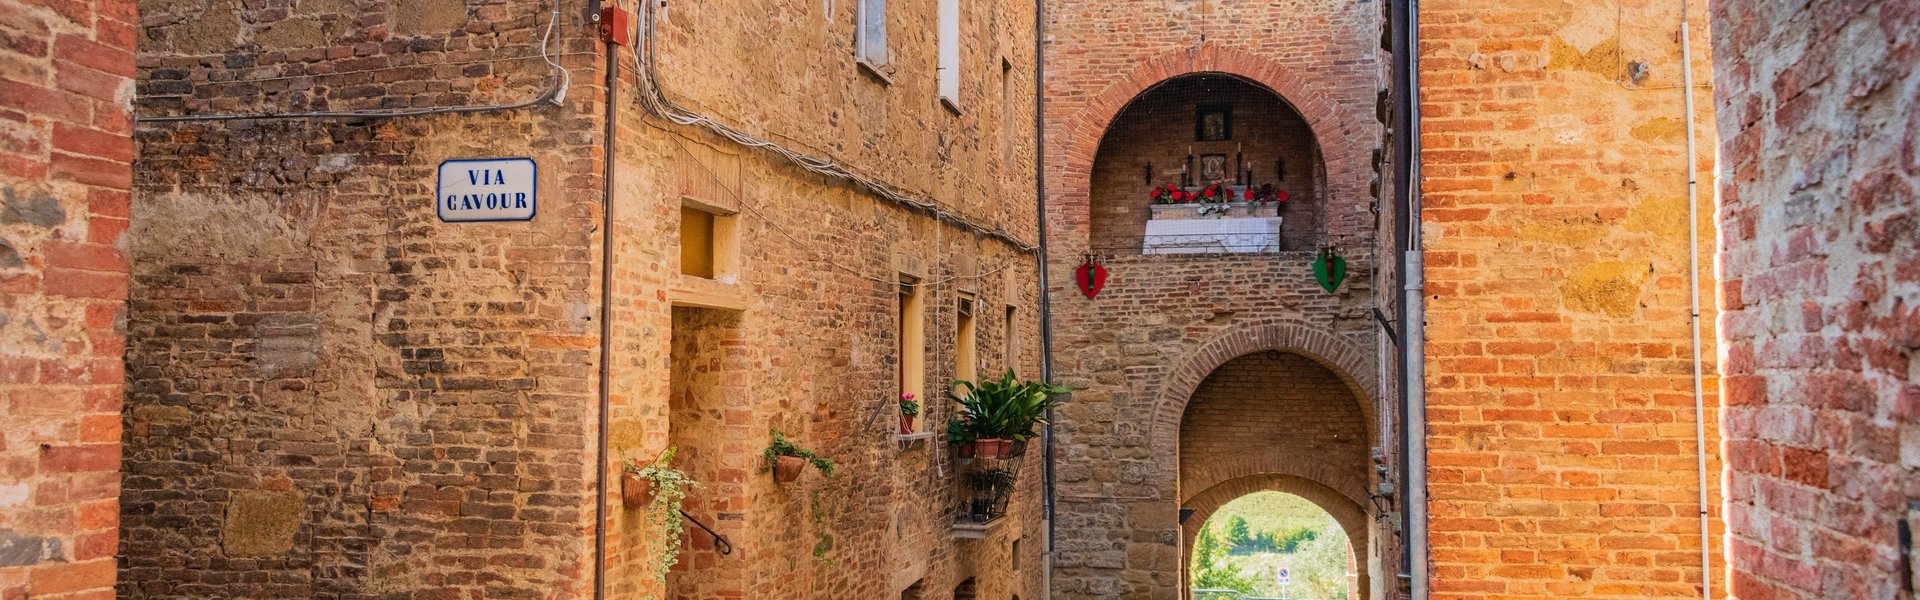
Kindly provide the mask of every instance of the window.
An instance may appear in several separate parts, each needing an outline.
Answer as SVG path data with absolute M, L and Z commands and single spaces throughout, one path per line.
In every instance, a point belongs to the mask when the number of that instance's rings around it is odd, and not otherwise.
M 966 579 L 954 589 L 953 600 L 975 600 L 977 596 L 976 585 L 976 579 L 971 577 Z
M 1017 121 L 1015 115 L 1014 88 L 1012 84 L 1012 64 L 1003 57 L 1000 78 L 1001 106 L 1002 117 L 1001 138 L 1003 164 L 1009 173 L 1013 170 L 1015 129 Z
M 973 381 L 977 380 L 977 343 L 975 317 L 976 299 L 972 296 L 963 294 L 959 300 L 958 313 L 956 324 L 956 352 L 955 379 Z
M 680 234 L 681 274 L 710 279 L 728 279 L 733 275 L 735 260 L 735 231 L 737 220 L 736 215 L 711 212 L 695 206 L 683 205 L 681 211 Z
M 940 98 L 948 107 L 957 111 L 959 106 L 960 68 L 959 42 L 960 38 L 959 21 L 959 0 L 939 0 L 938 13 L 938 93 Z
M 1020 346 L 1017 331 L 1016 308 L 1010 305 L 1005 308 L 1004 322 L 1002 331 L 1004 347 L 1002 357 L 1004 369 L 1019 371 L 1018 367 L 1020 356 L 1019 350 Z
M 1021 553 L 1022 539 L 1016 538 L 1010 543 L 1010 562 L 1011 570 L 1017 573 L 1021 567 Z
M 887 50 L 886 37 L 886 0 L 857 0 L 857 24 L 855 46 L 856 58 L 867 65 L 876 67 L 888 64 L 890 56 Z
M 899 390 L 901 394 L 914 394 L 921 400 L 923 407 L 928 403 L 924 392 L 924 322 L 923 303 L 916 278 L 902 275 L 898 287 L 898 310 L 899 320 L 896 338 L 898 342 L 897 357 Z M 916 423 L 923 427 L 927 419 L 916 419 Z

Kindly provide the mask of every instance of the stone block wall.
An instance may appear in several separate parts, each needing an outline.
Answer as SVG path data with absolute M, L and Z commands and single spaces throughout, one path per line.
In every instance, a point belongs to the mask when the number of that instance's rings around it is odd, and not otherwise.
M 685 510 L 729 539 L 736 551 L 723 556 L 708 535 L 689 527 L 688 550 L 663 589 L 690 597 L 801 598 L 948 598 L 969 579 L 980 598 L 1039 597 L 1045 541 L 1040 527 L 1041 445 L 1036 441 L 1021 462 L 1013 512 L 978 539 L 956 539 L 954 525 L 966 496 L 952 448 L 939 437 L 896 442 L 900 327 L 898 282 L 903 275 L 916 280 L 924 314 L 923 429 L 940 432 L 954 411 L 941 389 L 958 374 L 956 321 L 962 295 L 974 299 L 978 375 L 989 376 L 1013 367 L 1022 378 L 1039 376 L 1037 258 L 1011 244 L 954 226 L 703 132 L 654 118 L 631 100 L 637 89 L 627 88 L 620 103 L 616 180 L 613 455 L 616 461 L 648 459 L 671 445 L 703 485 L 690 496 Z M 752 1 L 676 5 L 657 27 L 660 89 L 678 104 L 793 149 L 822 156 L 941 204 L 954 215 L 1034 244 L 1033 23 L 1030 7 L 961 1 L 961 85 L 956 112 L 936 98 L 935 3 L 887 3 L 891 63 L 881 75 L 853 62 L 853 5 L 788 4 L 773 13 Z M 732 272 L 710 279 L 680 273 L 680 222 L 686 206 L 733 216 L 739 255 Z M 639 598 L 662 588 L 647 578 L 655 536 L 642 511 L 613 507 L 610 523 L 610 589 L 614 597 Z M 777 485 L 763 465 L 771 428 L 838 464 L 831 479 L 809 470 L 798 482 Z
M 0 116 L 0 598 L 111 598 L 117 541 L 124 302 L 127 295 L 128 192 L 132 154 L 130 107 L 136 22 L 131 1 L 47 2 L 2 0 L 0 6 Z
M 1712 21 L 1720 143 L 1720 301 L 1723 338 L 1727 516 L 1732 595 L 1742 598 L 1912 598 L 1916 574 L 1910 541 L 1920 507 L 1920 291 L 1920 103 L 1920 2 L 1894 1 L 1877 3 L 1765 2 L 1715 5 Z
M 1686 129 L 1696 129 L 1703 149 L 1712 147 L 1706 36 L 1693 38 L 1698 120 L 1688 124 L 1683 99 L 1678 4 L 1604 5 L 1458 1 L 1421 2 L 1422 145 L 1427 314 L 1427 375 L 1432 598 L 1463 599 L 1524 597 L 1699 598 L 1703 576 L 1723 574 L 1724 557 L 1702 566 L 1689 329 Z M 1705 546 L 1719 548 L 1718 476 L 1711 313 L 1706 320 L 1707 472 L 1714 536 Z M 1714 239 L 1709 218 L 1711 153 L 1702 151 L 1696 165 L 1703 181 L 1699 228 L 1703 257 Z M 1710 299 L 1712 274 L 1703 258 L 1701 292 Z M 1687 17 L 1704 24 L 1700 2 Z
M 961 493 L 951 449 L 937 440 L 895 441 L 896 283 L 901 273 L 920 279 L 927 308 L 927 382 L 953 378 L 955 309 L 963 292 L 976 300 L 981 374 L 1011 366 L 1032 377 L 1039 362 L 1034 254 L 648 113 L 640 106 L 631 48 L 613 57 L 622 77 L 611 107 L 617 138 L 609 155 L 603 47 L 574 6 L 564 5 L 552 38 L 555 59 L 572 74 L 566 103 L 475 114 L 395 118 L 315 118 L 143 124 L 134 245 L 139 266 L 134 297 L 122 594 L 131 597 L 582 597 L 591 594 L 600 319 L 611 327 L 609 475 L 676 445 L 679 465 L 701 480 L 684 509 L 732 543 L 731 554 L 689 522 L 681 561 L 662 585 L 652 579 L 661 529 L 608 490 L 606 574 L 609 597 L 888 598 L 914 585 L 945 595 L 971 577 L 984 597 L 1034 596 L 1041 585 L 1040 452 L 1026 455 L 1012 513 L 976 540 L 954 537 Z M 735 3 L 674 5 L 660 23 L 659 80 L 674 100 L 800 151 L 832 156 L 853 170 L 938 202 L 946 213 L 1034 244 L 1032 12 L 972 4 L 962 14 L 965 68 L 958 112 L 934 100 L 933 6 L 898 5 L 888 10 L 894 61 L 881 77 L 852 63 L 853 7 Z M 556 82 L 540 55 L 550 4 L 415 0 L 373 7 L 310 3 L 202 9 L 155 2 L 146 16 L 141 108 L 150 114 L 379 109 L 522 102 Z M 430 195 L 442 159 L 527 156 L 540 164 L 540 211 L 529 223 L 447 224 L 435 218 Z M 715 280 L 679 274 L 682 205 L 732 217 L 737 263 Z M 771 427 L 840 464 L 836 476 L 776 486 L 761 464 Z M 952 409 L 929 384 L 925 417 L 939 429 Z M 601 262 L 602 210 L 613 210 L 612 265 Z M 609 311 L 601 312 L 600 272 L 612 269 Z M 611 161 L 614 195 L 601 191 Z
M 591 152 L 603 100 L 594 85 L 593 34 L 576 10 L 559 17 L 551 48 L 573 77 L 566 104 L 470 114 L 395 118 L 310 118 L 140 123 L 133 226 L 120 596 L 134 598 L 283 597 L 577 597 L 589 593 L 597 290 L 594 250 L 602 164 Z M 538 46 L 553 15 L 542 2 L 477 5 L 429 0 L 362 6 L 337 3 L 142 3 L 138 111 L 144 116 L 470 106 L 522 102 L 559 83 Z M 455 224 L 439 221 L 434 204 L 436 169 L 444 159 L 527 156 L 539 166 L 537 217 L 525 222 Z
M 1348 392 L 1327 403 L 1378 402 L 1377 327 L 1371 316 L 1374 290 L 1375 187 L 1383 129 L 1375 113 L 1385 83 L 1381 4 L 1306 0 L 1274 3 L 1107 1 L 1047 2 L 1046 161 L 1054 365 L 1059 381 L 1080 388 L 1058 415 L 1057 552 L 1053 582 L 1054 598 L 1177 598 L 1182 588 L 1181 501 L 1205 492 L 1180 487 L 1182 417 L 1196 386 L 1218 367 L 1239 356 L 1277 350 L 1313 359 L 1338 375 Z M 1103 202 L 1135 200 L 1135 210 L 1148 211 L 1145 193 L 1101 197 L 1102 139 L 1130 126 L 1120 118 L 1131 102 L 1165 80 L 1196 73 L 1232 74 L 1278 95 L 1305 121 L 1321 154 L 1320 214 L 1309 237 L 1341 244 L 1350 275 L 1337 292 L 1324 292 L 1311 278 L 1312 247 L 1269 254 L 1173 256 L 1110 252 L 1095 248 Z M 1100 296 L 1089 300 L 1074 286 L 1074 269 L 1096 253 L 1111 274 Z M 1298 472 L 1279 452 L 1246 462 L 1226 479 Z M 1380 559 L 1398 551 L 1390 540 L 1376 539 L 1366 569 L 1392 569 Z M 1143 170 L 1122 155 L 1114 181 L 1142 184 Z M 1181 158 L 1192 135 L 1192 114 L 1174 116 L 1181 138 L 1172 144 Z M 1391 536 L 1390 528 L 1368 515 L 1369 535 Z M 1372 485 L 1366 466 L 1353 475 L 1363 492 Z M 1375 420 L 1366 430 L 1391 431 L 1390 425 Z M 1236 114 L 1236 132 L 1250 121 Z M 1269 476 L 1262 485 L 1283 485 Z M 1372 441 L 1393 446 L 1384 435 Z

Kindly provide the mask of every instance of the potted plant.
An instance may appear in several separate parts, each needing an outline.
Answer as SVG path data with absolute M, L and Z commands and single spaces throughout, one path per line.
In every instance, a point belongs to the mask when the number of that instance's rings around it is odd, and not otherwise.
M 826 476 L 832 476 L 835 466 L 830 460 L 819 457 L 809 450 L 789 442 L 783 432 L 777 429 L 770 429 L 771 442 L 764 452 L 767 467 L 774 472 L 776 483 L 790 483 L 797 480 L 805 466 L 810 464 Z
M 1007 459 L 1019 456 L 1026 440 L 1038 434 L 1035 426 L 1046 423 L 1046 412 L 1053 404 L 1053 396 L 1071 389 L 1029 380 L 1018 380 L 1010 368 L 998 379 L 978 382 L 956 381 L 949 388 L 948 395 L 960 405 L 960 411 L 973 436 L 976 455 L 984 458 Z M 955 388 L 964 389 L 965 393 L 956 393 Z
M 646 508 L 646 522 L 659 526 L 662 532 L 660 553 L 654 563 L 654 578 L 663 583 L 668 572 L 677 562 L 684 530 L 681 512 L 682 504 L 688 489 L 698 485 L 684 473 L 669 466 L 677 450 L 670 447 L 654 460 L 644 465 L 632 460 L 627 461 L 623 470 L 623 504 L 629 508 Z
M 968 472 L 965 476 L 965 482 L 972 492 L 969 507 L 969 516 L 976 522 L 985 522 L 1004 513 L 1006 500 L 1012 491 L 1017 478 L 1013 472 L 1003 469 L 983 469 Z
M 899 402 L 900 416 L 900 434 L 914 434 L 914 421 L 920 410 L 920 405 L 916 399 L 916 395 L 911 393 L 905 393 L 900 396 Z
M 975 441 L 971 431 L 967 426 L 966 422 L 957 417 L 951 417 L 947 424 L 947 440 L 949 444 L 955 447 L 957 457 L 963 461 L 971 461 L 977 449 Z

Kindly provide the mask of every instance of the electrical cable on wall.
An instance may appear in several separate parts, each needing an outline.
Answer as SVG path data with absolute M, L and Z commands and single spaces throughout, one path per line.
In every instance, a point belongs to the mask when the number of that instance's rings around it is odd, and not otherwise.
M 556 53 L 552 51 L 553 38 L 560 16 L 560 0 L 551 0 L 549 7 L 549 19 L 540 41 L 541 56 L 548 65 L 551 84 L 535 96 L 519 102 L 478 105 L 443 106 L 397 109 L 377 109 L 342 111 L 308 111 L 135 116 L 136 123 L 317 118 L 382 118 L 420 116 L 438 114 L 472 113 L 519 109 L 545 103 L 557 106 L 563 104 L 570 85 L 570 72 L 559 64 Z M 495 62 L 524 59 L 530 56 L 476 61 L 472 62 Z M 283 78 L 268 78 L 263 81 Z
M 856 173 L 830 159 L 806 155 L 746 133 L 711 118 L 685 109 L 667 97 L 656 79 L 655 57 L 655 4 L 649 0 L 644 18 L 635 20 L 636 36 L 640 39 L 641 51 L 636 53 L 635 61 L 641 90 L 638 96 L 642 105 L 650 112 L 676 124 L 699 127 L 742 146 L 771 152 L 809 172 L 850 183 L 888 201 L 932 215 L 938 220 L 1002 241 L 1027 254 L 1035 253 L 1038 246 L 1022 241 L 1000 228 L 981 225 L 949 210 L 936 201 L 911 196 L 882 181 Z

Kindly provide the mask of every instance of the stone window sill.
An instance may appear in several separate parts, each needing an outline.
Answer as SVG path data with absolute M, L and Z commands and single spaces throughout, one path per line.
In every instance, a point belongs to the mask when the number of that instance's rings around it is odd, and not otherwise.
M 984 539 L 993 531 L 999 528 L 1000 524 L 1009 520 L 1003 515 L 994 517 L 983 523 L 977 523 L 967 519 L 956 521 L 953 526 L 953 536 L 958 539 Z
M 904 449 L 918 443 L 926 442 L 934 437 L 935 432 L 928 431 L 905 434 L 893 433 L 891 438 L 900 448 Z

